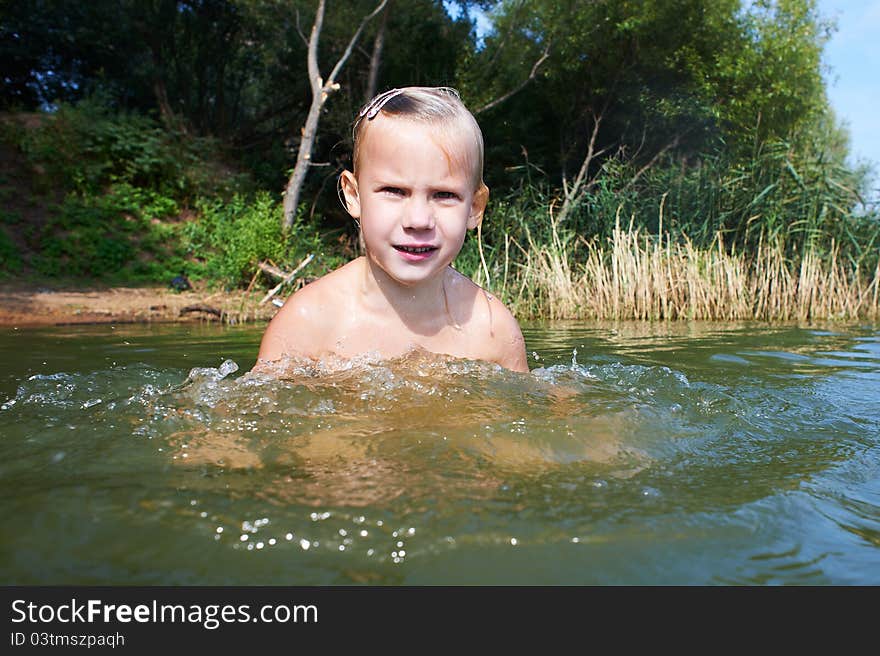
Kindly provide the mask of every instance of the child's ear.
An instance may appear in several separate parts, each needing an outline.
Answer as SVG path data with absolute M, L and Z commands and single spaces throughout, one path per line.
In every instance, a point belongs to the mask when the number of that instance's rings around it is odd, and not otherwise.
M 344 199 L 346 209 L 351 216 L 356 219 L 360 218 L 361 212 L 357 180 L 352 172 L 345 170 L 340 177 L 340 185 Z
M 489 188 L 482 182 L 473 197 L 470 213 L 467 224 L 468 229 L 473 229 L 478 227 L 482 221 L 484 212 L 487 205 L 489 194 Z

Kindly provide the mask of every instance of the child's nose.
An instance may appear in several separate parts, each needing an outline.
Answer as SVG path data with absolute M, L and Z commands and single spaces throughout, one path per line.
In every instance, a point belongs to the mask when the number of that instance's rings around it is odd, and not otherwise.
M 433 228 L 435 224 L 434 209 L 427 200 L 413 197 L 407 207 L 402 222 L 404 228 L 419 230 L 428 230 Z

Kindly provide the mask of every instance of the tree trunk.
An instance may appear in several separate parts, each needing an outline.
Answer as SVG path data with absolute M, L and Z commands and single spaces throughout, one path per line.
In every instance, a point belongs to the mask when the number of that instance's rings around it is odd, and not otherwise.
M 295 166 L 286 186 L 285 190 L 283 206 L 284 217 L 283 228 L 285 232 L 289 231 L 294 222 L 302 186 L 311 163 L 311 153 L 317 131 L 321 110 L 324 104 L 324 94 L 318 94 L 313 98 L 302 134 Z
M 339 89 L 339 85 L 335 80 L 351 53 L 364 28 L 369 21 L 385 8 L 388 0 L 381 0 L 375 9 L 363 19 L 326 81 L 323 80 L 318 67 L 318 44 L 325 11 L 325 0 L 319 0 L 314 22 L 308 43 L 307 65 L 312 94 L 312 101 L 305 125 L 302 129 L 296 164 L 285 188 L 283 205 L 282 228 L 286 235 L 293 226 L 302 186 L 310 166 L 312 149 L 316 136 L 321 111 L 330 93 Z
M 319 37 L 322 27 L 325 9 L 325 0 L 320 0 L 317 9 L 308 44 L 307 62 L 309 79 L 312 92 L 312 101 L 305 125 L 302 129 L 296 164 L 285 188 L 283 206 L 282 228 L 285 234 L 289 232 L 294 222 L 302 186 L 311 163 L 311 154 L 325 97 L 317 59 Z
M 156 74 L 153 78 L 153 88 L 162 121 L 165 126 L 170 129 L 174 129 L 178 127 L 174 114 L 170 106 L 164 81 L 160 74 Z
M 374 41 L 364 102 L 365 104 L 371 100 L 376 94 L 378 83 L 379 71 L 382 59 L 387 21 L 391 6 L 393 0 L 389 1 L 382 14 L 382 18 Z

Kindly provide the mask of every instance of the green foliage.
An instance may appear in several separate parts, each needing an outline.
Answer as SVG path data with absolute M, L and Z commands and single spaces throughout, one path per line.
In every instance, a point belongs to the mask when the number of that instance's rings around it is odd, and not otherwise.
M 287 237 L 281 231 L 281 204 L 268 193 L 260 192 L 252 198 L 237 194 L 231 201 L 204 200 L 197 203 L 198 218 L 185 224 L 182 230 L 182 244 L 188 254 L 199 263 L 196 272 L 231 287 L 247 283 L 255 273 L 259 262 L 265 260 L 274 261 L 279 267 L 298 262 L 309 253 L 322 253 L 325 249 L 320 233 L 314 225 L 307 224 L 300 213 Z
M 110 277 L 120 280 L 161 281 L 179 273 L 184 264 L 184 249 L 179 243 L 179 225 L 171 223 L 198 193 L 220 198 L 246 186 L 246 179 L 219 164 L 216 147 L 211 140 L 190 138 L 167 130 L 151 119 L 131 112 L 113 112 L 104 100 L 91 98 L 74 105 L 61 105 L 55 113 L 42 116 L 37 127 L 6 131 L 5 136 L 15 140 L 34 174 L 30 184 L 47 198 L 60 196 L 64 199 L 41 226 L 23 225 L 24 238 L 37 250 L 32 261 L 37 272 L 47 276 Z
M 114 187 L 105 195 L 68 195 L 44 226 L 38 238 L 39 249 L 33 263 L 37 271 L 48 276 L 88 277 L 152 281 L 165 278 L 176 269 L 170 266 L 179 254 L 175 253 L 175 240 L 168 241 L 168 230 L 159 220 L 177 214 L 177 205 L 173 200 L 149 190 L 139 189 L 123 183 Z
M 189 138 L 182 134 L 170 132 L 148 117 L 134 113 L 113 111 L 105 99 L 95 97 L 86 99 L 75 105 L 61 105 L 56 112 L 44 116 L 40 127 L 23 132 L 19 145 L 33 166 L 44 173 L 45 185 L 82 195 L 101 194 L 108 186 L 123 184 L 135 188 L 150 189 L 165 196 L 182 199 L 200 192 L 220 192 L 241 184 L 241 178 L 228 174 L 222 182 L 211 168 L 212 144 L 209 140 Z
M 721 148 L 738 157 L 749 157 L 757 140 L 785 139 L 793 143 L 793 134 L 805 134 L 827 107 L 821 75 L 821 53 L 829 28 L 816 14 L 813 0 L 742 3 L 737 0 L 641 0 L 585 2 L 545 0 L 506 0 L 493 13 L 496 30 L 487 38 L 485 48 L 471 55 L 461 80 L 467 100 L 476 108 L 519 84 L 545 51 L 549 56 L 532 82 L 506 103 L 480 117 L 491 152 L 487 158 L 493 183 L 510 186 L 501 171 L 517 164 L 524 148 L 531 162 L 546 171 L 554 186 L 575 176 L 585 158 L 597 119 L 601 123 L 595 137 L 595 156 L 589 173 L 596 173 L 605 159 L 623 155 L 643 166 L 662 151 L 694 157 Z
M 18 273 L 21 269 L 23 263 L 18 249 L 9 236 L 5 228 L 0 224 L 0 276 Z

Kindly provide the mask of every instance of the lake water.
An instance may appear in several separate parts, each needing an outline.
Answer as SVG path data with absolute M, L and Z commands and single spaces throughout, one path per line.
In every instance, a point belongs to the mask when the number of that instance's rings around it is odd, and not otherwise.
M 305 371 L 295 380 L 275 381 L 246 373 L 254 363 L 262 326 L 99 326 L 0 331 L 0 584 L 294 585 L 331 584 L 880 584 L 880 327 L 871 325 L 804 327 L 757 324 L 556 324 L 524 326 L 532 374 L 516 374 L 485 364 L 413 356 L 403 361 L 368 364 L 326 377 Z

